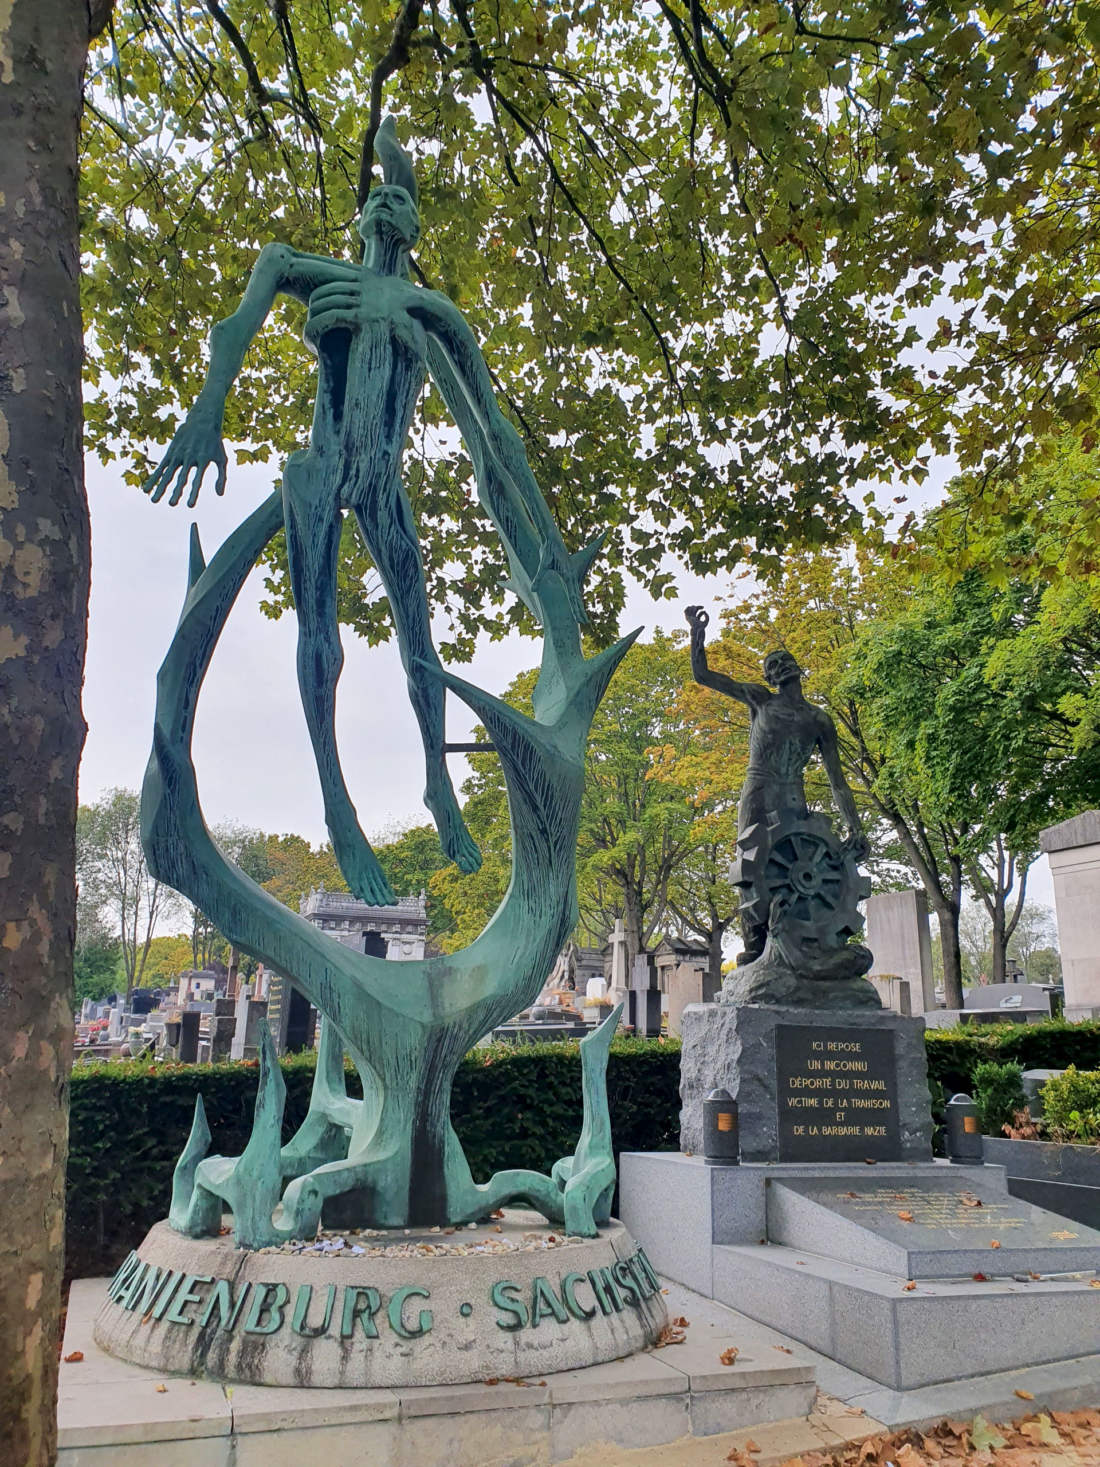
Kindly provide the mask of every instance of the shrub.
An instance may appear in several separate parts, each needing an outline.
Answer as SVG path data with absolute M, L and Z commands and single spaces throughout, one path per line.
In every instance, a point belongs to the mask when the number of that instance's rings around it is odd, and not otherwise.
M 1015 1062 L 1004 1063 L 986 1060 L 976 1064 L 973 1076 L 973 1099 L 977 1103 L 983 1134 L 997 1136 L 1003 1135 L 1005 1125 L 1013 1123 L 1016 1113 L 1024 1108 L 1027 1102 L 1022 1083 L 1022 1066 Z
M 1048 1136 L 1053 1140 L 1095 1144 L 1100 1143 L 1100 1071 L 1079 1071 L 1070 1065 L 1063 1075 L 1052 1077 L 1042 1089 L 1043 1117 Z

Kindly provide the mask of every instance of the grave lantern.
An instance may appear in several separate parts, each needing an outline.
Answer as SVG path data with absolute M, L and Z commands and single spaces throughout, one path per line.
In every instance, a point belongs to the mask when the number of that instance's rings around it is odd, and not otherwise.
M 969 1096 L 960 1093 L 951 1097 L 945 1107 L 945 1141 L 947 1158 L 950 1163 L 980 1165 L 984 1162 L 983 1144 L 978 1107 Z
M 703 1105 L 703 1154 L 705 1163 L 709 1165 L 739 1165 L 739 1140 L 737 1103 L 725 1088 L 717 1088 L 709 1093 Z

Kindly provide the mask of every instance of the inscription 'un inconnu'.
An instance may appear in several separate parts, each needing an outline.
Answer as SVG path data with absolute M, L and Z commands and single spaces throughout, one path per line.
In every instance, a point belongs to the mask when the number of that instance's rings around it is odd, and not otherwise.
M 108 1289 L 108 1300 L 148 1321 L 271 1336 L 287 1326 L 294 1333 L 309 1339 L 334 1334 L 347 1341 L 357 1336 L 378 1341 L 386 1331 L 406 1341 L 429 1334 L 435 1319 L 428 1287 L 407 1283 L 387 1294 L 372 1285 L 299 1284 L 291 1304 L 291 1289 L 285 1282 L 246 1282 L 234 1285 L 230 1280 L 158 1267 L 132 1252 L 119 1268 Z M 556 1284 L 540 1275 L 524 1286 L 503 1278 L 492 1283 L 483 1302 L 495 1311 L 496 1327 L 508 1331 L 537 1327 L 544 1319 L 566 1324 L 639 1307 L 660 1290 L 660 1284 L 642 1248 L 628 1258 L 602 1268 L 562 1274 Z M 473 1302 L 461 1303 L 458 1313 L 466 1318 L 474 1312 Z

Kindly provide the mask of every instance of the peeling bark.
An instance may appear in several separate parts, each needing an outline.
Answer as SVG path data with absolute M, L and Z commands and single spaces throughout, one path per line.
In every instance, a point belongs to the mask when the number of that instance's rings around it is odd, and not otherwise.
M 81 326 L 78 277 L 77 149 L 82 80 L 92 19 L 86 0 L 9 0 L 0 6 L 0 454 L 0 1219 L 0 1455 L 21 1467 L 46 1467 L 55 1460 L 57 1341 L 63 1250 L 68 1077 L 72 1051 L 71 985 L 75 910 L 75 829 L 77 768 L 85 731 L 80 705 L 89 573 L 89 532 L 81 456 Z

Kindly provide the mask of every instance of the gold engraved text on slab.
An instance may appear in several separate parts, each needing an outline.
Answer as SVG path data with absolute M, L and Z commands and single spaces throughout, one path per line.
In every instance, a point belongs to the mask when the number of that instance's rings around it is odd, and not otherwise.
M 912 1213 L 914 1223 L 928 1227 L 963 1228 L 989 1230 L 1027 1226 L 1027 1219 L 1014 1214 L 1012 1203 L 985 1202 L 979 1209 L 963 1200 L 963 1194 L 899 1190 L 880 1188 L 852 1196 L 837 1193 L 837 1200 L 854 1211 L 873 1211 L 883 1213 L 887 1221 L 895 1219 L 899 1207 Z

